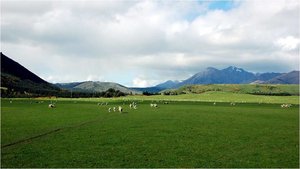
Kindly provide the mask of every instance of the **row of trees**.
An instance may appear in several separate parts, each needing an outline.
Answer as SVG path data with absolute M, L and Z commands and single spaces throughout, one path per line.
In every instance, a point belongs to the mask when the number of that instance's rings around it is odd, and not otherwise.
M 100 92 L 83 92 L 77 91 L 73 92 L 68 90 L 40 90 L 38 89 L 33 91 L 32 89 L 28 89 L 20 88 L 16 89 L 1 87 L 1 97 L 3 98 L 26 97 L 24 98 L 35 97 L 49 97 L 54 96 L 58 97 L 71 98 L 79 98 L 96 97 L 108 97 L 106 98 L 114 97 L 118 97 L 128 95 L 125 93 L 111 88 L 106 91 Z

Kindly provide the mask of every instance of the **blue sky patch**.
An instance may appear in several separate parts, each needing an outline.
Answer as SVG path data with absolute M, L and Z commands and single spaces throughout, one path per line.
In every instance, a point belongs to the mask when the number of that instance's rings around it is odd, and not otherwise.
M 235 7 L 235 5 L 234 1 L 230 0 L 226 1 L 228 0 L 223 0 L 225 1 L 211 1 L 208 7 L 210 11 L 211 10 L 222 10 L 227 11 Z

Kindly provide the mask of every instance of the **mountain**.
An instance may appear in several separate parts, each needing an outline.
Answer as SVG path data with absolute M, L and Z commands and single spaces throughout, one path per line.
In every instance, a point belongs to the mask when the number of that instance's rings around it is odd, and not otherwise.
M 249 83 L 255 80 L 256 79 L 254 74 L 246 71 L 240 68 L 239 68 L 231 66 L 230 67 L 220 70 L 210 67 L 201 72 L 198 73 L 178 84 L 177 83 L 177 87 L 178 87 L 189 84 L 244 84 Z
M 59 87 L 63 89 L 67 89 L 76 91 L 87 92 L 102 92 L 106 91 L 111 88 L 117 90 L 118 90 L 124 93 L 131 94 L 129 93 L 136 94 L 140 94 L 141 92 L 134 90 L 128 88 L 117 83 L 109 82 L 98 82 L 90 81 L 86 81 L 84 82 L 66 83 L 61 83 L 55 84 Z
M 8 57 L 1 52 L 1 91 L 3 96 L 14 93 L 19 95 L 26 94 L 46 94 L 57 93 L 60 89 L 57 87 L 47 82 L 18 63 Z
M 262 73 L 254 73 L 246 71 L 244 69 L 232 66 L 220 70 L 212 67 L 209 67 L 204 70 L 181 82 L 173 83 L 170 81 L 160 84 L 154 87 L 160 86 L 164 86 L 160 89 L 166 89 L 177 88 L 185 85 L 196 84 L 247 84 L 251 83 L 253 84 L 268 83 L 291 84 L 299 84 L 299 71 L 295 71 L 291 72 L 287 75 L 283 73 L 276 73 L 272 72 Z
M 256 76 L 256 80 L 261 81 L 267 81 L 278 76 L 282 75 L 284 73 L 277 73 L 271 72 L 273 73 L 257 73 Z
M 1 73 L 5 73 L 19 78 L 21 80 L 29 80 L 36 83 L 49 83 L 47 82 L 36 75 L 18 63 L 6 56 L 1 52 Z
M 55 85 L 62 89 L 71 89 L 77 86 L 77 85 L 81 85 L 80 84 L 85 82 L 72 82 L 70 83 L 56 83 Z
M 167 89 L 171 89 L 176 87 L 176 86 L 179 82 L 178 80 L 174 81 L 170 80 L 167 81 L 152 87 L 143 87 L 145 88 L 141 87 L 140 88 L 138 87 L 133 87 L 129 89 L 131 89 L 142 92 L 157 93 L 163 90 Z
M 167 89 L 176 87 L 177 84 L 181 82 L 177 80 L 175 81 L 169 80 L 165 82 L 157 85 L 155 86 L 156 88 Z
M 266 81 L 262 83 L 269 84 L 299 84 L 299 71 L 291 71 L 293 72 L 286 73 L 275 77 L 267 81 Z

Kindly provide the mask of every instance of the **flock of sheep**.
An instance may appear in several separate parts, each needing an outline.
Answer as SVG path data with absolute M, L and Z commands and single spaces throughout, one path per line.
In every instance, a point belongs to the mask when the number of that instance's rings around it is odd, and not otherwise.
M 129 104 L 129 109 L 137 109 L 137 103 L 135 102 L 133 102 Z M 113 112 L 111 111 L 116 112 L 117 111 L 116 107 L 109 107 L 108 110 L 108 112 Z M 122 106 L 118 106 L 118 110 L 121 114 L 123 111 L 123 107 Z M 152 104 L 151 102 L 150 107 L 158 108 L 158 104 Z
M 119 111 L 121 113 L 123 112 L 123 108 L 122 106 L 119 106 L 115 107 L 110 107 L 108 108 L 108 112 L 112 112 L 112 111 L 114 112 Z M 129 109 L 137 109 L 138 107 L 137 108 L 137 103 L 135 102 L 133 102 L 129 104 Z M 289 108 L 293 105 L 291 104 L 280 104 L 281 108 Z M 157 103 L 150 103 L 150 107 L 153 108 L 157 108 L 159 107 Z M 103 103 L 99 103 L 96 105 L 102 106 L 106 105 L 107 107 L 108 103 L 109 102 L 101 102 Z M 51 102 L 48 106 L 50 108 L 55 108 L 56 106 L 55 104 Z M 230 104 L 231 106 L 235 106 L 236 104 L 235 102 L 231 102 Z M 163 104 L 168 104 L 168 102 L 163 102 Z M 214 102 L 213 104 L 214 106 L 218 103 Z M 12 101 L 9 102 L 12 103 Z M 125 105 L 125 103 L 122 104 Z
M 289 108 L 293 105 L 289 104 L 283 104 L 282 103 L 281 108 Z

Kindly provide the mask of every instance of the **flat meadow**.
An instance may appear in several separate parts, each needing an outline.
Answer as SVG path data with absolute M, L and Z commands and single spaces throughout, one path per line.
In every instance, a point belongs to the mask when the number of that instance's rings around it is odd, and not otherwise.
M 85 168 L 90 167 L 123 168 L 140 167 L 155 168 L 194 167 L 198 168 L 211 167 L 217 167 L 294 168 L 299 167 L 299 96 L 256 96 L 250 95 L 207 92 L 201 95 L 192 94 L 173 96 L 131 96 L 119 98 L 107 99 L 102 98 L 72 99 L 61 98 L 55 99 L 1 99 L 1 167 L 10 167 L 17 168 L 21 167 L 38 168 L 52 167 Z M 115 112 L 108 112 L 108 107 L 123 106 L 123 113 Z M 137 109 L 129 109 L 129 103 L 137 102 Z M 281 108 L 281 103 L 289 103 L 293 105 L 289 108 Z M 56 108 L 48 108 L 48 103 L 55 103 Z M 158 103 L 158 108 L 150 107 L 150 103 Z M 235 107 L 229 104 L 235 101 Z

